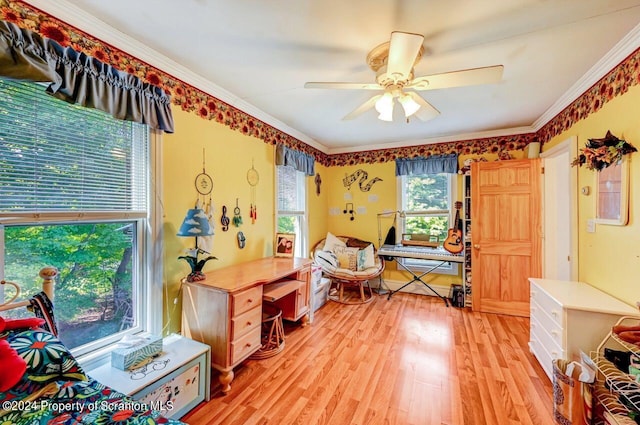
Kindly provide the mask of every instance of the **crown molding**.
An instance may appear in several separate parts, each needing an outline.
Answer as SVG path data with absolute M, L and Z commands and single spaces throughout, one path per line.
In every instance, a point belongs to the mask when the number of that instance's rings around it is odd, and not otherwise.
M 538 131 L 573 102 L 590 89 L 596 83 L 638 49 L 640 42 L 640 24 L 638 24 L 606 54 L 579 79 L 548 109 L 532 124 L 533 131 Z
M 530 126 L 521 126 L 512 128 L 480 132 L 464 133 L 449 136 L 435 137 L 425 139 L 400 141 L 396 142 L 372 145 L 368 145 L 355 147 L 339 148 L 329 149 L 328 155 L 381 150 L 441 143 L 456 142 L 470 140 L 512 136 L 522 134 L 526 134 L 535 132 L 534 128 Z
M 530 126 L 517 127 L 492 131 L 461 134 L 417 140 L 408 140 L 380 144 L 341 148 L 329 148 L 305 134 L 291 127 L 223 88 L 127 35 L 117 30 L 95 16 L 88 13 L 66 0 L 21 0 L 26 3 L 79 29 L 94 37 L 119 49 L 217 98 L 328 155 L 407 147 L 429 144 L 453 142 L 476 139 L 508 136 L 535 132 L 539 130 L 589 89 L 610 71 L 636 50 L 640 44 L 640 23 L 633 29 L 587 72 Z
M 127 53 L 157 68 L 178 79 L 191 85 L 216 98 L 270 125 L 326 154 L 327 147 L 319 143 L 307 135 L 291 127 L 207 79 L 138 41 L 132 37 L 112 27 L 97 17 L 88 13 L 66 0 L 58 0 L 54 2 L 47 0 L 22 0 L 26 3 L 89 34 L 94 37 Z

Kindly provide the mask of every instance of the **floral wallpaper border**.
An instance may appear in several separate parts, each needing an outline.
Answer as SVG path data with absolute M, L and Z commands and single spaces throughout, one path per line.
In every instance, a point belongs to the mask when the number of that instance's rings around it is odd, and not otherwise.
M 601 108 L 608 101 L 627 92 L 629 87 L 640 84 L 640 48 L 633 53 L 545 125 L 536 133 L 431 144 L 351 153 L 328 155 L 252 116 L 148 64 L 21 1 L 0 0 L 0 19 L 8 21 L 52 39 L 64 46 L 69 46 L 164 89 L 172 97 L 172 103 L 185 111 L 197 114 L 202 118 L 215 121 L 241 133 L 258 138 L 269 144 L 281 143 L 291 148 L 314 156 L 319 163 L 326 166 L 336 166 L 387 162 L 399 157 L 410 157 L 452 153 L 463 155 L 470 154 L 496 153 L 522 149 L 531 142 L 538 141 L 543 144 Z

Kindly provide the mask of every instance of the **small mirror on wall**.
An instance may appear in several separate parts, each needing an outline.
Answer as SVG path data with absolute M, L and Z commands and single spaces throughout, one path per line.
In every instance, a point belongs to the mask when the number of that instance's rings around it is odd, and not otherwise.
M 625 157 L 619 162 L 603 169 L 596 173 L 596 223 L 612 225 L 626 225 L 628 221 L 629 158 Z

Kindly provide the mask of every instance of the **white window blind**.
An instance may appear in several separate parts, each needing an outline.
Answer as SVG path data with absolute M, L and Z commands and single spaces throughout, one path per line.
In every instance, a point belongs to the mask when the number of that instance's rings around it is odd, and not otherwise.
M 287 212 L 292 213 L 304 213 L 305 207 L 304 174 L 289 166 L 277 166 L 278 180 L 278 210 L 283 213 Z
M 16 212 L 77 212 L 90 211 L 147 213 L 148 161 L 148 129 L 145 125 L 114 119 L 101 111 L 73 106 L 46 94 L 43 88 L 37 84 L 0 79 L 0 213 Z M 60 103 L 67 106 L 61 109 Z

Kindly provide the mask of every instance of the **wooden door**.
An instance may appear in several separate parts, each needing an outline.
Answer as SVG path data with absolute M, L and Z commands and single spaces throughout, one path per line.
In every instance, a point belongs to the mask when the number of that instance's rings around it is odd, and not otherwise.
M 541 277 L 541 171 L 539 159 L 515 160 L 491 162 L 479 162 L 472 164 L 472 242 L 473 310 L 482 312 L 506 314 L 529 317 L 529 277 Z

